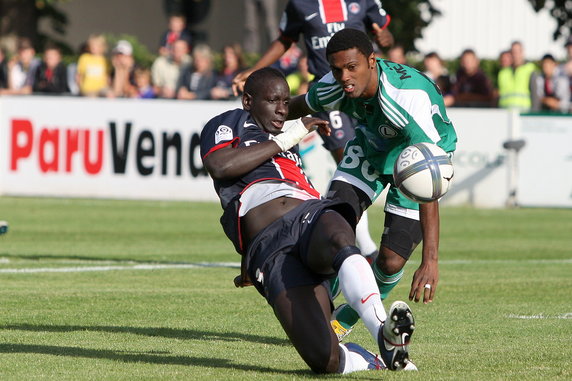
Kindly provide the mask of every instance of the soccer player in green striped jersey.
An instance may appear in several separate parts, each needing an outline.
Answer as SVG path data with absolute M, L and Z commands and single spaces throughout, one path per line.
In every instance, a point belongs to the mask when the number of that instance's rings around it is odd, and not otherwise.
M 380 253 L 373 265 L 382 300 L 403 276 L 403 268 L 416 246 L 423 240 L 421 264 L 414 274 L 409 295 L 410 300 L 432 302 L 438 281 L 439 206 L 437 201 L 420 205 L 406 198 L 395 186 L 392 175 L 394 162 L 405 147 L 422 142 L 436 143 L 447 152 L 452 154 L 456 147 L 457 137 L 453 126 L 447 115 L 439 88 L 423 74 L 413 68 L 375 57 L 369 38 L 363 32 L 353 29 L 345 29 L 335 34 L 329 42 L 326 51 L 331 71 L 305 94 L 291 100 L 289 119 L 320 111 L 340 110 L 356 118 L 360 124 L 356 127 L 356 137 L 346 145 L 343 157 L 332 180 L 327 196 L 333 198 L 340 198 L 353 204 L 358 216 L 375 201 L 385 187 L 389 185 L 385 208 L 385 222 L 381 242 Z M 334 313 L 332 324 L 340 340 L 357 321 L 357 314 L 345 306 L 341 306 Z

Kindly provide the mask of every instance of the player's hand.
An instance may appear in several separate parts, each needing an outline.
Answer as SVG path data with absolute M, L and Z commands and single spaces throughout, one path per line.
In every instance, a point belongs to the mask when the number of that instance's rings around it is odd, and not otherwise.
M 235 287 L 239 288 L 250 286 L 254 285 L 253 284 L 250 280 L 248 276 L 247 275 L 244 279 L 242 275 L 239 275 L 234 278 L 234 283 Z
M 319 133 L 326 136 L 330 136 L 331 132 L 328 121 L 313 117 L 302 117 L 301 120 L 304 125 L 308 131 L 312 131 L 317 129 Z
M 377 44 L 381 47 L 389 47 L 393 45 L 394 43 L 394 38 L 392 34 L 387 28 L 383 29 L 376 23 L 375 23 L 371 26 L 373 26 L 374 37 Z
M 438 273 L 438 265 L 436 261 L 435 262 L 423 263 L 421 265 L 414 274 L 410 292 L 409 295 L 409 299 L 418 303 L 423 295 L 423 303 L 426 304 L 432 302 L 434 297 L 437 286 L 439 274 Z
M 244 89 L 244 85 L 251 72 L 250 70 L 246 70 L 236 75 L 232 83 L 232 88 L 234 96 L 237 96 L 242 93 Z

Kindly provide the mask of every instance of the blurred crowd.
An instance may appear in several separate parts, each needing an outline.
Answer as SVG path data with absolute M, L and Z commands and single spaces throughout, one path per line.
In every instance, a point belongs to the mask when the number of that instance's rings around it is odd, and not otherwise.
M 64 65 L 61 50 L 55 45 L 47 45 L 39 55 L 29 39 L 20 39 L 16 52 L 11 57 L 0 50 L 0 95 L 55 94 L 116 98 L 153 98 L 199 100 L 218 100 L 233 99 L 232 80 L 239 73 L 247 68 L 241 45 L 237 43 L 225 46 L 221 52 L 215 52 L 206 44 L 193 42 L 183 15 L 175 14 L 169 18 L 168 25 L 160 40 L 157 56 L 150 67 L 139 64 L 134 56 L 134 48 L 128 40 L 119 40 L 110 48 L 104 35 L 91 35 L 82 47 L 77 60 Z M 448 107 L 490 107 L 517 108 L 523 111 L 572 113 L 572 35 L 565 44 L 567 60 L 559 63 L 550 53 L 533 62 L 526 62 L 523 43 L 516 41 L 499 55 L 494 74 L 484 72 L 477 52 L 472 49 L 465 49 L 453 63 L 444 62 L 435 51 L 425 54 L 421 62 L 411 62 L 403 47 L 397 43 L 384 54 L 380 52 L 381 57 L 399 63 L 414 66 L 423 72 L 439 86 Z M 314 78 L 308 73 L 307 60 L 302 50 L 295 43 L 274 66 L 284 72 L 293 94 L 304 94 Z M 221 57 L 215 65 L 215 56 Z

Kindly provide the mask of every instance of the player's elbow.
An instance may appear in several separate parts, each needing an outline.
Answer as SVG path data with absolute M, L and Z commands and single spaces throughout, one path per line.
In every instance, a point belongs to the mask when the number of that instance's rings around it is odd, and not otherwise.
M 204 159 L 204 166 L 207 171 L 213 179 L 218 180 L 223 180 L 233 177 L 231 176 L 232 168 L 232 160 L 225 160 L 219 159 L 217 154 L 213 153 Z
M 230 174 L 231 170 L 228 167 L 228 165 L 219 165 L 221 166 L 208 167 L 206 168 L 211 177 L 216 180 L 224 180 L 232 177 Z

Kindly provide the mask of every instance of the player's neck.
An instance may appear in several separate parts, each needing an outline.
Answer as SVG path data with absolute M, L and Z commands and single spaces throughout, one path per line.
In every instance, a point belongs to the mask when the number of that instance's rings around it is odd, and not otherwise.
M 378 81 L 379 75 L 377 65 L 371 70 L 369 83 L 366 89 L 363 93 L 361 97 L 367 99 L 374 97 L 377 95 L 379 84 L 379 79 Z

